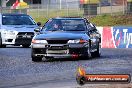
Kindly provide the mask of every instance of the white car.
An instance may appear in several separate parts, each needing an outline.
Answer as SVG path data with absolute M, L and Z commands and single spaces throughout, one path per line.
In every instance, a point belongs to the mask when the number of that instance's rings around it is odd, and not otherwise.
M 18 45 L 16 46 L 22 45 L 24 47 L 29 47 L 31 43 L 32 38 L 34 35 L 34 29 L 38 27 L 38 26 L 35 22 L 29 15 L 23 14 L 11 14 L 7 13 L 5 14 L 0 14 L 0 39 L 1 37 L 0 42 L 0 47 L 6 47 L 6 45 Z

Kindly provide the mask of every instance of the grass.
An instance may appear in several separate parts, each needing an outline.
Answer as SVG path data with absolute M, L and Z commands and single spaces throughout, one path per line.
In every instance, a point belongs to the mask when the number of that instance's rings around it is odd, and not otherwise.
M 78 10 L 72 9 L 64 10 L 66 9 L 62 10 L 64 9 L 60 10 L 52 10 L 52 9 L 47 12 L 47 10 L 43 9 L 41 10 L 30 10 L 29 9 L 28 14 L 34 18 L 36 22 L 41 22 L 43 25 L 49 18 L 58 17 L 71 16 L 81 16 L 82 18 L 83 14 L 83 10 Z
M 103 16 L 98 16 L 89 18 L 90 21 L 98 26 L 132 26 L 132 15 L 117 15 L 113 16 L 109 15 L 101 15 Z
M 123 15 L 117 14 L 112 16 L 108 14 L 103 14 L 105 15 L 100 15 L 89 17 L 87 17 L 89 20 L 97 26 L 132 26 L 132 14 L 129 15 L 125 14 L 127 15 Z M 79 16 L 83 17 L 83 10 L 71 10 L 73 9 L 65 10 L 61 9 L 63 10 L 51 10 L 47 13 L 48 12 L 44 9 L 40 10 L 36 11 L 38 10 L 32 10 L 27 13 L 32 16 L 35 20 L 37 22 L 41 22 L 43 24 L 50 18 L 56 17 L 61 16 L 59 17 L 66 16 Z M 40 11 L 42 12 L 39 12 Z
M 33 19 L 37 22 L 41 22 L 43 25 L 48 19 L 49 18 L 41 17 L 37 18 L 37 17 Z

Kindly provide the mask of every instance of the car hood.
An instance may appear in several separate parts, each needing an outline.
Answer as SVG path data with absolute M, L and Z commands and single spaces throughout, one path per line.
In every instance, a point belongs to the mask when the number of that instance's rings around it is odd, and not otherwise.
M 40 34 L 35 36 L 35 39 L 44 39 L 48 40 L 57 39 L 87 39 L 88 40 L 89 39 L 88 35 L 84 32 L 46 32 L 42 34 Z
M 4 30 L 8 30 L 20 32 L 34 32 L 34 29 L 38 27 L 37 25 L 10 25 L 6 26 L 1 26 L 1 29 Z

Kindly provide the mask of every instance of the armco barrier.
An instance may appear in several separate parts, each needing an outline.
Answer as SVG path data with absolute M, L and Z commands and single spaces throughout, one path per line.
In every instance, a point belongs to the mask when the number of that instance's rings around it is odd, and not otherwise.
M 102 41 L 101 39 L 101 44 L 102 48 L 132 48 L 132 27 L 114 26 L 116 27 L 97 27 L 98 31 L 101 33 Z

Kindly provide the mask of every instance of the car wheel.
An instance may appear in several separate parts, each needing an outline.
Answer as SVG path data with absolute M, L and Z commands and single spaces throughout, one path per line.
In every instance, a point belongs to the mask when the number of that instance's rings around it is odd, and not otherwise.
M 32 61 L 35 62 L 41 62 L 42 61 L 42 57 L 34 56 L 32 56 Z
M 4 45 L 0 44 L 0 48 L 6 48 L 6 45 Z
M 89 48 L 84 52 L 84 55 L 80 58 L 85 59 L 89 59 L 93 56 L 92 55 Z
M 0 39 L 0 48 L 6 48 L 6 45 L 2 45 L 2 39 Z
M 32 51 L 31 56 L 33 62 L 38 62 L 42 61 L 42 58 L 44 57 L 40 56 L 35 56 L 33 52 Z
M 2 48 L 6 48 L 6 45 L 2 45 Z
M 25 48 L 29 48 L 30 45 L 21 45 Z
M 98 44 L 97 51 L 96 51 L 91 55 L 94 57 L 100 57 L 101 54 L 100 49 L 100 44 Z
M 45 62 L 50 61 L 52 61 L 52 58 L 54 57 L 47 57 L 47 56 L 43 58 L 44 63 Z
M 0 36 L 0 48 L 2 44 L 2 40 Z
M 91 58 L 92 56 L 90 50 L 90 48 L 88 48 L 87 53 L 88 58 Z
M 84 54 L 85 55 L 81 58 L 88 59 L 92 58 L 91 47 L 91 41 L 89 41 L 89 47 L 85 50 Z

